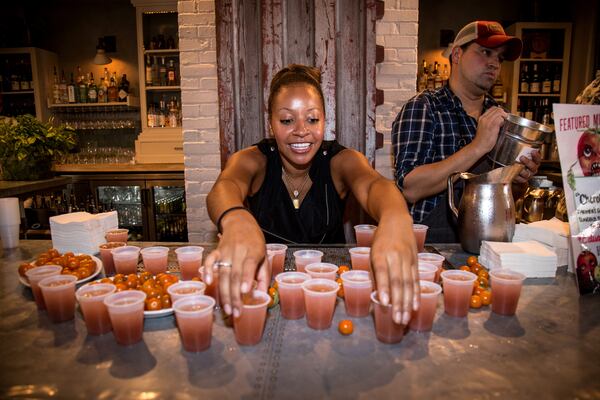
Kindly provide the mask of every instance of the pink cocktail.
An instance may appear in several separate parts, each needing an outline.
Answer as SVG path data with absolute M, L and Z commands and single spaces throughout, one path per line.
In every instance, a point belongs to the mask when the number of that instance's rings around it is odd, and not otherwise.
M 314 279 L 325 279 L 336 280 L 337 274 L 338 266 L 334 264 L 328 263 L 318 262 L 309 264 L 305 267 L 305 271 Z
M 417 248 L 419 252 L 423 252 L 425 247 L 426 235 L 429 227 L 427 225 L 419 224 L 413 224 L 413 233 L 415 237 L 417 245 Z
M 125 246 L 127 244 L 124 242 L 109 242 L 103 244 L 99 246 L 100 255 L 103 265 L 105 275 L 114 275 L 115 271 L 114 262 L 112 254 L 112 249 L 119 247 Z
M 353 270 L 358 270 L 371 271 L 370 254 L 370 247 L 355 247 L 349 249 L 352 267 Z
M 199 273 L 201 278 L 207 286 L 206 287 L 204 294 L 211 297 L 215 299 L 217 308 L 220 307 L 219 290 L 219 272 L 218 268 L 213 268 L 212 281 L 210 284 L 206 283 L 204 273 L 204 266 L 199 268 Z
M 418 267 L 419 279 L 422 280 L 433 282 L 435 281 L 435 277 L 438 272 L 438 267 L 432 264 L 419 261 L 418 263 Z
M 354 227 L 357 245 L 357 247 L 371 247 L 373 240 L 374 235 L 377 227 L 375 225 L 365 224 L 355 225 Z
M 206 289 L 206 285 L 204 282 L 196 281 L 183 281 L 170 285 L 167 289 L 167 291 L 170 296 L 173 303 L 181 298 L 189 296 L 195 296 L 204 295 Z
M 274 277 L 283 272 L 284 270 L 285 259 L 287 250 L 287 246 L 283 244 L 277 244 L 271 243 L 266 245 L 267 251 L 273 252 L 273 258 L 271 263 L 272 275 Z
M 140 248 L 136 246 L 121 246 L 123 247 L 118 247 L 111 250 L 113 258 L 116 273 L 118 273 L 126 275 L 131 274 L 135 274 L 137 271 L 138 259 L 139 261 Z
M 39 284 L 50 320 L 55 323 L 71 320 L 74 318 L 75 306 L 75 288 L 77 277 L 70 275 L 54 275 L 43 279 L 39 283 Z
M 154 275 L 161 273 L 165 273 L 167 269 L 169 248 L 162 246 L 154 246 L 150 247 L 144 248 L 141 251 L 142 258 L 144 266 L 144 269 Z
M 434 282 L 440 282 L 440 276 L 443 269 L 443 265 L 445 257 L 439 254 L 422 252 L 423 253 L 418 253 L 418 261 L 427 263 L 435 265 L 439 268 L 434 279 Z
M 331 325 L 337 297 L 337 293 L 339 286 L 336 281 L 325 279 L 309 279 L 302 284 L 302 288 L 304 292 L 304 296 L 306 313 L 306 318 L 308 326 L 313 329 L 319 330 L 328 329 Z
M 386 306 L 382 305 L 378 298 L 376 290 L 371 293 L 371 301 L 373 302 L 374 310 L 374 319 L 376 336 L 379 341 L 390 344 L 397 343 L 401 341 L 407 326 L 394 323 L 391 303 Z
M 305 272 L 305 267 L 309 264 L 314 263 L 321 262 L 324 253 L 320 251 L 316 250 L 299 250 L 294 252 L 296 271 L 299 272 Z
M 103 302 L 104 298 L 116 291 L 116 286 L 108 283 L 101 283 L 99 284 L 90 284 L 83 286 L 76 291 L 75 295 L 83 314 L 87 330 L 89 335 L 100 335 L 108 332 L 112 330 L 107 308 Z
M 212 334 L 213 316 L 215 301 L 212 297 L 201 295 L 184 297 L 178 300 L 173 303 L 173 307 L 177 321 L 177 325 L 182 341 L 183 346 L 186 351 L 195 352 L 202 351 L 210 347 Z
M 106 232 L 105 237 L 107 242 L 127 242 L 128 238 L 128 229 L 114 229 Z
M 371 301 L 370 296 L 373 289 L 373 283 L 370 277 L 370 273 L 362 270 L 354 270 L 342 273 L 341 277 L 343 284 L 346 315 L 354 317 L 363 317 L 369 315 Z
M 493 312 L 501 315 L 510 316 L 514 315 L 516 311 L 525 275 L 518 272 L 506 269 L 490 270 L 491 283 L 493 296 L 491 306 Z
M 456 317 L 463 317 L 467 316 L 469 310 L 470 300 L 473 290 L 473 286 L 477 276 L 471 272 L 459 270 L 446 270 L 441 274 L 444 291 L 444 303 L 445 311 L 448 315 Z
M 190 280 L 195 277 L 199 277 L 199 269 L 202 265 L 203 247 L 197 246 L 184 246 L 176 249 L 175 252 L 179 266 L 182 280 Z
M 267 312 L 267 306 L 272 298 L 266 293 L 261 291 L 256 290 L 242 297 L 243 304 L 240 316 L 233 319 L 234 333 L 237 343 L 241 345 L 254 345 L 260 342 L 263 333 Z
M 107 307 L 110 318 L 114 336 L 117 343 L 121 345 L 130 345 L 141 341 L 143 336 L 144 304 L 146 297 L 146 293 L 138 290 L 127 290 L 108 295 L 104 300 L 104 303 Z
M 62 267 L 57 265 L 47 265 L 33 268 L 26 271 L 25 274 L 30 284 L 32 291 L 34 299 L 39 310 L 45 310 L 46 307 L 43 296 L 39 287 L 39 282 L 43 279 L 47 277 L 60 274 L 62 270 Z
M 441 292 L 441 286 L 433 282 L 430 281 L 420 280 L 420 305 L 418 310 L 414 311 L 408 327 L 412 330 L 423 332 L 431 330 L 436 312 L 438 301 L 438 297 Z
M 275 279 L 278 284 L 278 288 L 280 305 L 281 317 L 288 319 L 293 320 L 302 318 L 305 314 L 304 294 L 302 288 L 302 283 L 311 278 L 310 274 L 298 272 L 285 272 L 276 276 Z

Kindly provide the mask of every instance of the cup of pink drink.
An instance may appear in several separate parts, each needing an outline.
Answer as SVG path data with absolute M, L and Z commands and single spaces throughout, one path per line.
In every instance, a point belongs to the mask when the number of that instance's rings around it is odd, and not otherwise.
M 421 280 L 420 283 L 420 305 L 418 310 L 413 312 L 413 314 L 409 324 L 409 329 L 421 332 L 430 331 L 433 325 L 433 321 L 435 316 L 437 307 L 439 294 L 441 293 L 441 286 L 431 281 Z
M 419 261 L 418 263 L 418 267 L 419 279 L 422 280 L 433 282 L 438 271 L 438 267 L 432 264 Z
M 141 253 L 144 266 L 144 269 L 154 275 L 161 273 L 165 273 L 167 269 L 169 248 L 162 246 L 152 246 L 145 248 L 141 249 Z
M 323 252 L 316 250 L 298 250 L 293 253 L 295 260 L 296 271 L 301 272 L 305 272 L 305 267 L 309 264 L 314 263 L 321 262 L 324 254 Z
M 463 317 L 467 316 L 469 310 L 471 297 L 474 283 L 478 276 L 468 271 L 458 270 L 445 270 L 441 274 L 444 292 L 444 305 L 445 311 L 448 315 L 456 317 Z
M 434 282 L 440 282 L 440 276 L 443 269 L 443 265 L 445 258 L 443 255 L 432 253 L 422 252 L 418 254 L 418 259 L 419 263 L 423 262 L 427 263 L 432 264 L 438 267 L 438 271 L 434 279 Z
M 123 247 L 118 247 L 111 250 L 113 258 L 116 273 L 118 273 L 126 275 L 131 274 L 135 274 L 137 271 L 138 259 L 139 261 L 140 248 L 136 246 L 121 246 Z
M 267 251 L 272 252 L 273 258 L 271 264 L 272 276 L 275 277 L 284 271 L 284 267 L 286 254 L 288 246 L 284 244 L 270 243 L 266 245 Z
M 377 339 L 381 342 L 391 344 L 400 342 L 403 338 L 406 327 L 405 325 L 396 324 L 393 319 L 392 304 L 384 305 L 380 302 L 376 291 L 371 292 L 371 299 L 374 309 L 374 319 L 376 335 Z
M 200 246 L 183 246 L 175 249 L 175 252 L 180 270 L 182 280 L 190 280 L 195 277 L 199 277 L 199 268 L 201 267 L 204 248 Z
M 185 350 L 191 352 L 199 352 L 208 349 L 211 343 L 213 319 L 213 312 L 215 305 L 215 300 L 211 297 L 203 295 L 193 295 L 191 296 L 186 296 L 174 301 L 173 306 L 176 318 L 178 330 Z
M 205 266 L 201 266 L 199 270 L 199 275 L 200 273 L 201 278 L 206 285 L 206 288 L 204 294 L 209 296 L 215 299 L 217 308 L 220 307 L 219 290 L 219 272 L 218 268 L 213 268 L 213 276 L 212 274 L 213 279 L 210 284 L 206 283 L 205 279 L 204 270 Z
M 50 320 L 55 323 L 71 320 L 74 318 L 75 306 L 75 287 L 77 279 L 74 275 L 52 275 L 41 280 L 38 284 L 43 296 L 46 307 Z
M 413 233 L 415 237 L 417 243 L 417 247 L 419 252 L 423 252 L 425 247 L 426 235 L 429 227 L 427 225 L 419 224 L 413 224 Z
M 116 291 L 116 286 L 109 283 L 101 283 L 97 284 L 90 284 L 83 286 L 76 291 L 75 295 L 82 311 L 86 326 L 89 335 L 101 335 L 112 330 L 107 308 L 103 302 L 104 298 Z
M 339 286 L 337 282 L 329 279 L 309 279 L 302 283 L 302 288 L 304 293 L 304 297 L 307 323 L 310 328 L 318 330 L 328 329 L 331 325 L 335 307 Z
M 204 295 L 206 288 L 206 283 L 199 281 L 181 281 L 171 285 L 167 289 L 167 291 L 170 296 L 173 303 L 179 299 L 184 297 L 191 296 L 195 296 Z
M 105 237 L 107 242 L 127 242 L 128 238 L 128 229 L 114 229 L 106 232 Z
M 113 334 L 117 343 L 121 345 L 132 345 L 142 340 L 143 336 L 144 308 L 146 297 L 146 293 L 138 290 L 126 290 L 108 295 L 103 301 L 107 308 L 113 330 Z
M 99 247 L 100 255 L 102 262 L 105 275 L 114 275 L 115 271 L 114 262 L 112 254 L 112 249 L 125 246 L 127 244 L 124 242 L 109 242 L 100 245 Z
M 355 225 L 354 227 L 356 239 L 357 247 L 371 247 L 373 239 L 377 226 L 368 224 L 361 224 L 359 225 Z
M 341 273 L 341 278 L 343 283 L 345 307 L 347 315 L 353 317 L 364 317 L 369 315 L 371 301 L 370 296 L 373 289 L 373 284 L 369 272 L 361 270 L 354 270 Z
M 331 263 L 318 262 L 309 264 L 305 267 L 305 271 L 314 279 L 328 279 L 336 281 L 338 266 Z
M 493 300 L 491 304 L 491 308 L 494 313 L 507 316 L 515 315 L 525 275 L 515 271 L 507 269 L 497 269 L 489 272 L 493 296 Z
M 39 310 L 45 310 L 46 308 L 45 302 L 39 286 L 39 282 L 43 279 L 50 276 L 62 274 L 62 267 L 58 265 L 44 265 L 27 270 L 25 274 L 30 284 L 32 291 L 34 299 Z
M 350 256 L 351 260 L 352 270 L 358 270 L 371 271 L 370 254 L 370 247 L 355 247 L 349 249 Z
M 276 276 L 275 279 L 278 284 L 279 299 L 281 316 L 286 319 L 294 320 L 302 318 L 305 314 L 304 294 L 302 289 L 302 285 L 304 281 L 311 279 L 310 275 L 306 273 L 290 271 L 292 272 L 284 272 Z
M 267 306 L 272 298 L 265 292 L 255 290 L 242 296 L 243 306 L 239 317 L 233 317 L 234 336 L 238 344 L 243 345 L 255 345 L 259 343 L 262 337 L 267 313 Z

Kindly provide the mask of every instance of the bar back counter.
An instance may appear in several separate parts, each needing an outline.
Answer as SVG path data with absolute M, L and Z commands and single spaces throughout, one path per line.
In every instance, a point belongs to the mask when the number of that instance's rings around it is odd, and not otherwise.
M 355 327 L 353 335 L 343 336 L 337 331 L 337 323 L 346 317 L 342 299 L 338 299 L 332 327 L 323 331 L 309 330 L 304 319 L 292 321 L 281 318 L 278 305 L 269 311 L 262 342 L 255 346 L 241 346 L 236 343 L 232 329 L 224 323 L 221 313 L 216 310 L 211 347 L 202 353 L 189 353 L 183 350 L 173 316 L 145 320 L 143 341 L 128 347 L 117 345 L 111 333 L 100 336 L 89 336 L 79 310 L 73 321 L 51 324 L 46 312 L 37 310 L 30 289 L 20 284 L 17 269 L 20 262 L 27 261 L 51 247 L 51 241 L 24 241 L 18 249 L 2 251 L 0 276 L 0 398 L 121 399 L 195 399 L 203 398 L 284 399 L 440 398 L 447 399 L 599 399 L 600 392 L 600 296 L 579 297 L 573 275 L 561 269 L 555 279 L 526 279 L 516 316 L 504 317 L 492 313 L 489 307 L 470 311 L 467 318 L 455 318 L 445 315 L 440 297 L 432 332 L 426 333 L 408 332 L 400 344 L 390 345 L 376 341 L 372 316 L 352 319 Z M 463 264 L 468 256 L 455 244 L 434 246 L 456 267 Z M 340 265 L 350 261 L 347 247 L 326 247 L 323 260 Z M 287 253 L 286 268 L 291 268 L 293 247 Z M 177 266 L 172 253 L 168 264 Z M 170 243 L 172 249 L 184 244 Z M 148 247 L 152 243 L 137 243 Z

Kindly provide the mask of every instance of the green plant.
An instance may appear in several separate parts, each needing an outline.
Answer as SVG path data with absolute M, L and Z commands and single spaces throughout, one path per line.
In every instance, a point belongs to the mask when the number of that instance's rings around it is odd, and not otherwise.
M 2 166 L 2 177 L 7 180 L 27 180 L 44 178 L 51 175 L 51 165 L 53 160 L 65 155 L 76 143 L 76 133 L 71 129 L 61 125 L 54 126 L 51 119 L 48 123 L 41 122 L 31 115 L 22 115 L 15 118 L 0 117 L 0 162 Z

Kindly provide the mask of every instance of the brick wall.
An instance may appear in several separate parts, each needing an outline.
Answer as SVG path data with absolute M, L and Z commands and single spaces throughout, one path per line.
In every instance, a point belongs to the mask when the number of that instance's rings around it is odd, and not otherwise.
M 215 8 L 214 0 L 178 0 L 180 48 L 181 52 L 181 74 L 184 153 L 188 229 L 190 242 L 214 242 L 216 238 L 216 229 L 208 216 L 206 208 L 206 197 L 220 171 L 220 164 L 218 119 Z M 377 87 L 384 90 L 385 103 L 377 108 L 376 119 L 376 129 L 384 134 L 384 147 L 376 152 L 376 169 L 388 178 L 393 178 L 390 131 L 392 122 L 403 103 L 415 94 L 417 66 L 418 0 L 385 0 L 385 17 L 377 23 L 377 44 L 385 46 L 385 60 L 377 68 Z

